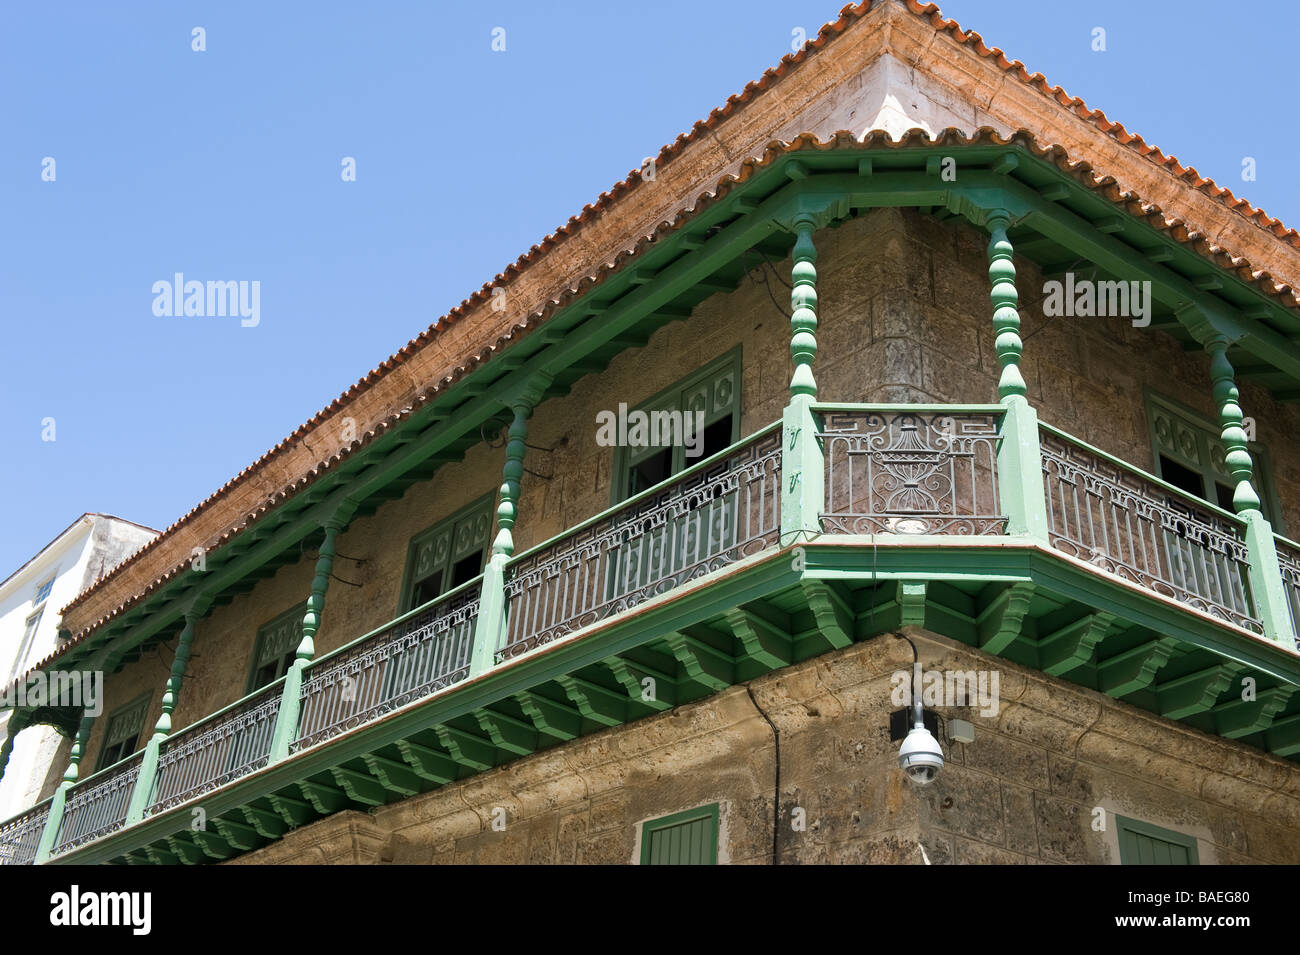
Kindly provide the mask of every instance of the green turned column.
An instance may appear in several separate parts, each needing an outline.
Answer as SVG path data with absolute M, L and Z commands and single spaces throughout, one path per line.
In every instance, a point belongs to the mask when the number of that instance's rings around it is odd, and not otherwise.
M 817 434 L 818 426 L 812 407 L 817 398 L 817 387 L 812 368 L 817 352 L 816 332 L 817 328 L 816 251 L 812 237 L 819 220 L 814 214 L 805 212 L 797 215 L 789 225 L 797 239 L 792 253 L 791 334 L 790 351 L 795 364 L 789 388 L 790 400 L 783 412 L 781 544 L 786 545 L 802 539 L 809 539 L 821 533 L 820 515 L 825 504 L 825 475 L 823 450 Z
M 1220 418 L 1221 438 L 1226 454 L 1225 463 L 1235 482 L 1233 497 L 1234 510 L 1245 523 L 1245 534 L 1250 570 L 1250 588 L 1265 634 L 1271 639 L 1288 647 L 1296 646 L 1296 635 L 1279 566 L 1272 527 L 1260 510 L 1260 500 L 1253 486 L 1253 461 L 1249 452 L 1234 370 L 1226 354 L 1230 341 L 1226 335 L 1216 334 L 1203 343 L 1211 358 L 1210 372 L 1215 403 Z
M 28 716 L 22 712 L 14 710 L 11 714 L 7 724 L 7 728 L 5 740 L 0 746 L 0 780 L 3 779 L 4 772 L 11 755 L 15 739 L 18 733 L 27 726 Z
M 1048 527 L 1037 416 L 1026 397 L 1027 387 L 1019 366 L 1023 345 L 1020 335 L 1020 321 L 1012 246 L 1007 236 L 1010 215 L 1003 210 L 992 210 L 986 223 L 990 236 L 988 254 L 996 354 L 1001 369 L 997 395 L 1004 409 L 998 453 L 998 485 L 1002 508 L 1008 519 L 1007 534 L 1026 537 L 1037 543 L 1048 544 Z
M 510 426 L 497 515 L 498 531 L 493 543 L 491 557 L 484 571 L 478 614 L 475 625 L 469 677 L 473 678 L 495 667 L 495 656 L 505 634 L 508 610 L 504 590 L 506 565 L 514 550 L 512 530 L 516 522 L 526 448 L 527 422 L 544 393 L 547 382 L 531 383 L 509 403 L 514 416 Z
M 75 785 L 78 777 L 79 762 L 84 752 L 95 718 L 89 715 L 83 715 L 71 752 L 69 765 L 52 799 L 46 823 L 39 842 L 34 860 L 35 865 L 47 862 L 51 854 L 60 828 L 68 791 Z
M 191 655 L 191 648 L 196 622 L 204 613 L 196 604 L 186 611 L 171 670 L 162 699 L 162 711 L 153 733 L 145 748 L 140 772 L 132 792 L 125 821 L 128 826 L 141 821 L 152 797 L 156 777 L 161 744 L 171 732 L 172 726 L 171 718 L 175 708 Z
M 296 656 L 285 677 L 281 703 L 274 728 L 268 763 L 276 763 L 288 757 L 290 745 L 297 730 L 304 668 L 315 656 L 314 638 L 319 629 L 335 555 L 336 539 L 341 530 L 346 527 L 354 508 L 341 508 L 324 522 L 324 539 L 318 554 L 311 591 L 307 600 L 302 629 L 302 639 L 296 651 Z

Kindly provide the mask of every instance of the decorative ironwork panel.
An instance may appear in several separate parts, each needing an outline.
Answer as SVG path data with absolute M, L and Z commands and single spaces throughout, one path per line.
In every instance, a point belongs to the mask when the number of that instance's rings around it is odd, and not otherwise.
M 1300 649 L 1300 551 L 1285 541 L 1275 538 L 1275 545 L 1283 583 L 1287 598 L 1293 629 L 1297 634 L 1297 648 Z
M 827 414 L 819 437 L 823 443 L 826 466 L 826 499 L 822 522 L 826 533 L 869 534 L 878 533 L 982 535 L 1002 535 L 1006 522 L 999 505 L 997 475 L 998 416 L 991 414 L 961 414 L 853 411 Z
M 778 543 L 780 528 L 781 431 L 775 429 L 752 438 L 709 467 L 675 479 L 600 520 L 584 526 L 541 549 L 512 562 L 506 587 L 508 618 L 505 646 L 496 653 L 497 661 L 517 656 Z
M 154 814 L 221 787 L 267 765 L 273 733 L 281 702 L 282 684 L 278 681 L 254 695 L 241 705 L 217 717 L 181 731 L 165 740 L 160 750 L 154 791 L 146 814 Z
M 1262 626 L 1253 609 L 1248 580 L 1248 558 L 1242 523 L 1168 491 L 1154 481 L 1114 464 L 1076 444 L 1043 429 L 1040 434 L 1051 544 L 1056 548 L 1148 589 L 1247 629 L 1262 633 Z
M 32 864 L 48 817 L 50 804 L 48 800 L 16 817 L 0 825 L 0 865 L 21 865 Z
M 309 667 L 304 674 L 298 729 L 291 751 L 315 745 L 463 680 L 467 675 L 479 605 L 479 588 L 469 587 L 393 625 L 352 648 Z
M 59 830 L 51 853 L 66 852 L 116 831 L 123 825 L 133 789 L 140 772 L 143 755 L 141 751 L 114 768 L 90 778 L 68 791 Z

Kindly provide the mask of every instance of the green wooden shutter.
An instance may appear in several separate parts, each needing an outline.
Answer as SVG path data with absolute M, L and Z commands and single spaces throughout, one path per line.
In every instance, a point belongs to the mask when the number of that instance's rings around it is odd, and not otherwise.
M 644 823 L 642 835 L 641 865 L 711 865 L 717 863 L 718 804 L 707 806 Z
M 1122 817 L 1117 818 L 1121 865 L 1198 865 L 1198 858 L 1196 840 L 1192 837 L 1143 822 Z

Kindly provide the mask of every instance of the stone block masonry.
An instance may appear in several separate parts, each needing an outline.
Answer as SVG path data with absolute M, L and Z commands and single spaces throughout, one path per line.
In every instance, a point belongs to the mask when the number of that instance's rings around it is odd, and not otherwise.
M 551 749 L 472 778 L 365 813 L 344 812 L 290 833 L 279 842 L 234 860 L 232 864 L 355 863 L 380 864 L 630 864 L 639 861 L 641 822 L 716 802 L 720 805 L 718 862 L 767 865 L 773 862 L 774 750 L 770 718 L 780 732 L 781 780 L 777 854 L 780 864 L 949 864 L 954 863 L 1105 864 L 1118 862 L 1116 813 L 1196 837 L 1201 864 L 1300 862 L 1300 768 L 1247 747 L 1209 736 L 927 632 L 909 629 L 927 671 L 998 669 L 1002 702 L 996 717 L 981 717 L 975 707 L 940 707 L 947 767 L 930 787 L 914 788 L 896 767 L 897 743 L 889 740 L 891 674 L 911 664 L 907 645 L 886 635 L 771 674 L 690 705 Z M 974 743 L 953 743 L 945 730 L 952 717 L 975 723 Z M 1094 828 L 1099 809 L 1107 819 L 1105 832 Z

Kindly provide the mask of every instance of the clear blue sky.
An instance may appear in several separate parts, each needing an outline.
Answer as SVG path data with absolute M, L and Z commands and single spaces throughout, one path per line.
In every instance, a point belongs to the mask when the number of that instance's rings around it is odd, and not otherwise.
M 812 32 L 839 13 L 835 3 L 792 0 L 524 3 L 8 2 L 0 8 L 0 315 L 4 324 L 0 402 L 1 579 L 85 510 L 109 512 L 160 528 L 170 524 L 548 233 L 788 52 L 794 27 Z M 949 0 L 942 11 L 1046 77 L 1291 225 L 1300 225 L 1300 164 L 1294 115 L 1297 5 L 1096 0 L 1086 5 L 998 0 Z M 262 322 L 254 329 L 220 318 L 177 320 L 154 317 L 151 286 L 179 271 L 191 278 L 260 280 Z M 1241 159 L 1257 158 L 1258 181 L 1241 182 Z M 340 181 L 343 156 L 356 157 L 357 182 Z M 1107 52 L 1090 49 L 1095 25 L 1107 29 Z M 506 28 L 506 52 L 491 51 L 491 30 Z M 206 29 L 206 52 L 190 50 L 194 26 Z M 55 442 L 42 442 L 42 418 L 55 418 Z M 56 159 L 56 181 L 41 181 L 46 156 Z

